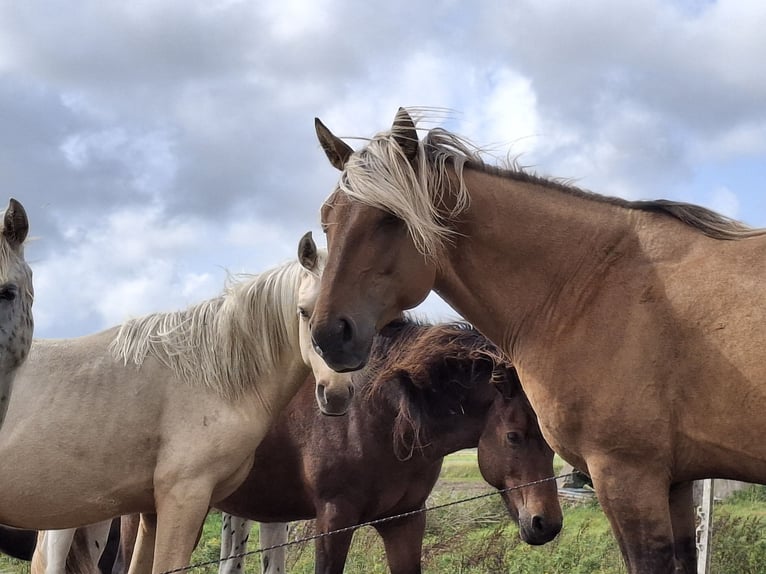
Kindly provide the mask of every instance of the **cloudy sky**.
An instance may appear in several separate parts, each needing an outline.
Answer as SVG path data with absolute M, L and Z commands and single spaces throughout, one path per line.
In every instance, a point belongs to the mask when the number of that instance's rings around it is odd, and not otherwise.
M 75 337 L 147 312 L 180 308 L 219 293 L 228 272 L 259 272 L 293 257 L 300 235 L 311 228 L 319 238 L 318 208 L 338 178 L 316 143 L 312 120 L 317 115 L 339 136 L 368 136 L 389 126 L 398 106 L 432 106 L 453 110 L 441 124 L 504 156 L 509 151 L 540 173 L 575 178 L 581 187 L 634 199 L 668 197 L 703 204 L 757 226 L 766 226 L 766 4 L 760 0 L 697 1 L 525 0 L 423 1 L 282 0 L 278 2 L 223 0 L 133 0 L 129 2 L 0 0 L 0 181 L 3 196 L 19 198 L 29 212 L 33 239 L 26 251 L 35 272 L 37 337 Z M 436 319 L 450 316 L 444 305 L 429 299 L 423 310 Z

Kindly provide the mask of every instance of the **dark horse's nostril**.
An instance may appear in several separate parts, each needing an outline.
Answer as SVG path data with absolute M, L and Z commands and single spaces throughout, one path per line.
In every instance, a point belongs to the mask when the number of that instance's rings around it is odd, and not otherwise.
M 544 521 L 542 517 L 538 515 L 534 515 L 536 516 L 533 516 L 531 522 L 533 530 L 538 531 L 538 532 L 543 530 L 544 528 Z
M 349 386 L 349 396 L 352 397 L 354 396 L 355 392 L 355 387 L 351 386 Z

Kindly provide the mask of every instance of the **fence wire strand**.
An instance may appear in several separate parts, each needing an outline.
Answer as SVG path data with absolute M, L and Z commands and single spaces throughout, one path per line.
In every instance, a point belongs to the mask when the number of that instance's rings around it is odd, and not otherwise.
M 223 558 L 201 562 L 165 571 L 161 574 L 174 574 L 215 565 L 230 560 L 238 559 L 268 551 L 305 543 L 321 538 L 358 529 L 367 526 L 371 526 L 390 521 L 411 516 L 416 514 L 430 512 L 492 496 L 544 483 L 574 476 L 574 472 L 546 478 L 516 486 L 499 489 L 458 500 L 422 508 L 388 517 L 371 520 L 359 524 L 309 536 L 267 547 L 240 553 Z

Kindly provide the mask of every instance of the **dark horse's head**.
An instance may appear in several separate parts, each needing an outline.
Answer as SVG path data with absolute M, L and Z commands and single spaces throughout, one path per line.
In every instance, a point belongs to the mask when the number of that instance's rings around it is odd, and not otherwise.
M 521 537 L 525 542 L 535 545 L 543 544 L 553 539 L 560 531 L 563 519 L 555 479 L 528 486 L 524 485 L 554 476 L 553 461 L 554 453 L 543 437 L 538 424 L 536 415 L 523 392 L 515 370 L 510 367 L 496 383 L 498 394 L 489 411 L 478 449 L 479 466 L 483 477 L 489 484 L 502 491 L 502 497 L 511 515 L 518 523 Z
M 553 476 L 553 452 L 542 437 L 535 414 L 522 390 L 516 373 L 503 353 L 475 329 L 464 323 L 425 325 L 406 318 L 389 323 L 375 338 L 369 363 L 364 372 L 374 380 L 366 389 L 366 394 L 385 395 L 397 411 L 393 435 L 395 452 L 402 459 L 441 445 L 443 453 L 478 445 L 481 473 L 490 485 L 502 490 Z M 562 517 L 555 480 L 537 485 L 504 492 L 503 497 L 511 516 L 518 522 L 522 539 L 531 544 L 542 544 L 553 539 L 561 529 Z M 445 440 L 451 441 L 451 448 L 444 445 Z

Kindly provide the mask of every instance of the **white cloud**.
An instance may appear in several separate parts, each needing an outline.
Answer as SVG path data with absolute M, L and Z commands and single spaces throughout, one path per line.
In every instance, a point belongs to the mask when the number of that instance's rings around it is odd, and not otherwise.
M 740 205 L 739 200 L 735 193 L 726 187 L 721 186 L 712 191 L 708 199 L 708 204 L 711 209 L 728 216 L 736 219 L 740 217 Z
M 122 308 L 133 313 L 191 302 L 195 294 L 216 292 L 226 270 L 256 272 L 294 255 L 296 240 L 308 229 L 316 229 L 318 208 L 336 179 L 313 135 L 312 117 L 319 116 L 337 135 L 363 137 L 388 128 L 399 105 L 443 107 L 454 111 L 436 120 L 502 157 L 509 151 L 541 173 L 572 178 L 595 191 L 628 197 L 693 197 L 731 211 L 733 196 L 753 220 L 765 220 L 753 210 L 766 208 L 759 195 L 766 164 L 766 80 L 758 54 L 766 54 L 765 4 L 751 0 L 687 1 L 498 1 L 413 3 L 403 0 L 356 2 L 291 0 L 283 4 L 239 1 L 165 0 L 111 3 L 84 0 L 75 11 L 65 2 L 33 0 L 3 4 L 0 10 L 0 107 L 7 111 L 0 137 L 0 186 L 27 206 L 34 234 L 43 237 L 30 251 L 36 258 L 38 334 L 78 334 L 117 319 Z M 749 180 L 718 172 L 741 164 L 746 156 Z M 711 181 L 726 183 L 731 194 L 710 193 Z

